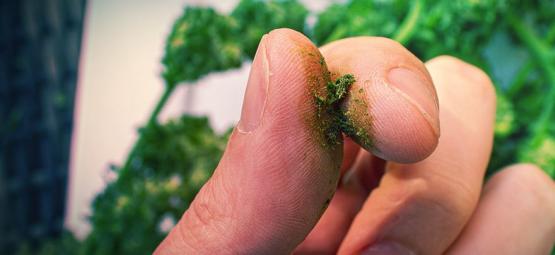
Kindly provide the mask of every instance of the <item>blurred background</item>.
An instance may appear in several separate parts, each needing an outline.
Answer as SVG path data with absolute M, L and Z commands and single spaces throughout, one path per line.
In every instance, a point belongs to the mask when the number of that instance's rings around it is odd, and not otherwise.
M 251 59 L 261 35 L 276 27 L 289 27 L 303 32 L 319 45 L 348 36 L 365 35 L 389 36 L 399 41 L 424 60 L 442 54 L 455 55 L 482 68 L 491 75 L 498 89 L 498 107 L 495 148 L 489 174 L 504 165 L 519 161 L 537 163 L 555 178 L 555 142 L 554 135 L 555 67 L 553 43 L 555 39 L 555 2 L 542 0 L 516 4 L 510 1 L 452 1 L 349 1 L 167 0 L 163 1 L 131 0 L 23 0 L 0 2 L 0 237 L 0 254 L 148 254 L 171 228 L 215 167 L 225 145 L 229 128 L 238 121 Z M 539 48 L 533 49 L 525 42 L 531 38 L 539 42 Z M 519 10 L 522 20 L 514 18 L 512 10 Z
M 230 12 L 239 0 L 174 0 L 160 1 L 138 0 L 98 1 L 75 0 L 21 0 L 23 1 L 0 1 L 0 105 L 1 109 L 0 122 L 1 147 L 0 210 L 0 254 L 12 254 L 22 242 L 27 241 L 33 246 L 51 237 L 60 235 L 65 227 L 79 238 L 83 238 L 91 231 L 87 218 L 91 212 L 91 201 L 113 176 L 108 166 L 124 161 L 137 136 L 136 130 L 144 123 L 165 85 L 161 75 L 165 40 L 171 30 L 173 22 L 181 15 L 186 5 L 209 6 L 223 12 Z M 239 69 L 206 76 L 193 87 L 182 87 L 175 91 L 161 115 L 163 121 L 186 112 L 198 115 L 208 115 L 215 130 L 221 133 L 237 122 L 250 65 L 247 60 Z M 303 1 L 313 10 L 320 10 L 331 1 Z
M 79 62 L 81 53 L 82 36 L 85 1 L 0 1 L 0 135 L 1 139 L 0 174 L 0 253 L 6 254 L 13 250 L 22 240 L 37 240 L 61 233 L 63 225 L 67 191 L 69 158 L 74 119 L 74 104 Z

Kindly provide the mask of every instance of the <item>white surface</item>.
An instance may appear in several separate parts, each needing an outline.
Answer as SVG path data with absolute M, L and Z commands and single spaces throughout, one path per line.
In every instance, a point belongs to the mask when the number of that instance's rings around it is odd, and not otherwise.
M 66 226 L 81 237 L 89 231 L 85 219 L 90 209 L 90 204 L 94 195 L 105 186 L 102 176 L 107 170 L 110 163 L 121 163 L 136 136 L 135 129 L 146 120 L 148 113 L 153 106 L 163 87 L 159 74 L 161 70 L 160 60 L 162 56 L 164 39 L 169 32 L 173 21 L 181 12 L 183 1 L 90 1 L 87 7 L 75 113 L 75 123 L 72 146 L 66 217 Z M 168 110 L 179 111 L 179 104 L 173 102 Z
M 164 42 L 175 19 L 181 14 L 185 3 L 215 6 L 219 11 L 227 12 L 233 8 L 237 1 L 201 1 L 166 0 L 162 1 L 104 0 L 89 1 L 85 25 L 75 113 L 75 123 L 72 147 L 66 216 L 66 226 L 79 237 L 83 237 L 91 230 L 85 219 L 90 212 L 90 204 L 96 193 L 104 188 L 109 164 L 121 164 L 136 138 L 136 129 L 145 122 L 163 88 L 163 83 L 160 76 Z M 174 94 L 162 114 L 162 120 L 177 115 L 185 110 L 185 98 L 194 98 L 190 102 L 187 111 L 195 114 L 208 115 L 216 130 L 222 131 L 238 121 L 250 65 L 246 63 L 242 68 L 222 73 L 212 74 L 199 81 L 191 95 L 190 87 L 182 86 Z M 328 1 L 303 1 L 311 10 L 321 10 L 327 5 Z

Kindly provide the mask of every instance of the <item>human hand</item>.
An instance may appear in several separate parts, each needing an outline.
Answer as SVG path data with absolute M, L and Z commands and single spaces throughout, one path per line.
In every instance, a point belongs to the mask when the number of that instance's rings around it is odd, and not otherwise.
M 495 92 L 490 80 L 481 70 L 452 57 L 438 57 L 424 64 L 399 44 L 385 38 L 363 37 L 340 40 L 318 49 L 305 37 L 291 30 L 279 29 L 271 32 L 262 39 L 254 60 L 244 101 L 241 119 L 233 133 L 218 167 L 178 223 L 156 250 L 156 254 L 352 254 L 548 254 L 555 243 L 555 183 L 540 170 L 530 165 L 511 166 L 492 177 L 482 189 L 484 175 L 492 147 L 495 106 Z M 318 128 L 314 128 L 315 109 L 311 84 L 326 71 L 315 56 L 324 55 L 329 71 L 338 74 L 352 73 L 356 79 L 350 91 L 361 92 L 367 114 L 359 122 L 371 136 L 372 144 L 368 153 L 349 138 L 342 145 L 322 146 Z M 344 104 L 352 103 L 353 95 Z

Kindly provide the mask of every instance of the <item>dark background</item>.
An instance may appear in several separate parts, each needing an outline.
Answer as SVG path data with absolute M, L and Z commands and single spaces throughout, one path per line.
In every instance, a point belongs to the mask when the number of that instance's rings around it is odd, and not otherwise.
M 0 254 L 8 254 L 14 252 L 20 243 L 25 242 L 34 245 L 44 239 L 60 235 L 63 228 L 70 142 L 73 123 L 73 109 L 85 6 L 86 0 L 0 0 L 0 237 Z

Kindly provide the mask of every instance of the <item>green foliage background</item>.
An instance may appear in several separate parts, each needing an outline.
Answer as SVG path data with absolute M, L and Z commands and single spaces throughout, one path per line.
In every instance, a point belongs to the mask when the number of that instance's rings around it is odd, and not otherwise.
M 84 241 L 78 241 L 68 234 L 43 246 L 38 252 L 42 254 L 150 254 L 167 232 L 167 226 L 177 221 L 216 166 L 226 144 L 227 134 L 215 134 L 205 117 L 184 116 L 166 123 L 158 123 L 157 116 L 176 86 L 199 79 L 209 73 L 238 67 L 246 60 L 252 59 L 261 36 L 274 28 L 287 27 L 303 32 L 318 45 L 351 36 L 367 35 L 391 37 L 402 43 L 420 58 L 426 60 L 442 54 L 454 55 L 482 68 L 491 76 L 497 88 L 498 105 L 494 152 L 488 171 L 488 176 L 504 166 L 516 162 L 530 162 L 538 164 L 555 179 L 555 122 L 554 118 L 555 86 L 555 1 L 543 0 L 526 1 L 496 0 L 420 0 L 412 1 L 390 0 L 353 0 L 340 4 L 333 4 L 317 15 L 315 24 L 309 26 L 307 20 L 309 13 L 305 7 L 295 0 L 242 0 L 228 16 L 210 8 L 186 7 L 181 17 L 177 19 L 166 42 L 166 53 L 163 59 L 166 88 L 147 123 L 139 132 L 140 136 L 124 165 L 113 167 L 111 171 L 118 177 L 95 198 L 91 217 L 92 231 Z M 21 254 L 37 252 L 27 247 L 20 250 Z

